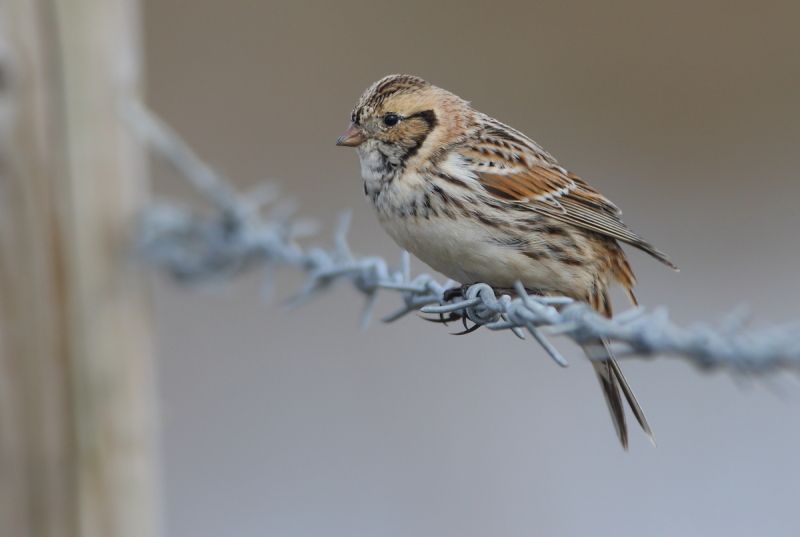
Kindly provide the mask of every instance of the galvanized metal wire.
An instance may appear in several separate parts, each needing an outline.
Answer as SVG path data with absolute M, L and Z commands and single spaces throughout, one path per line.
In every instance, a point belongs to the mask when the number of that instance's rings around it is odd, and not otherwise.
M 156 203 L 142 214 L 137 234 L 138 247 L 143 257 L 172 275 L 178 281 L 186 283 L 231 278 L 246 270 L 263 269 L 269 276 L 277 266 L 305 272 L 305 282 L 293 302 L 303 303 L 340 281 L 350 282 L 367 300 L 360 320 L 366 327 L 380 290 L 400 296 L 403 306 L 382 320 L 390 322 L 416 311 L 494 331 L 511 331 L 521 338 L 529 334 L 559 366 L 568 364 L 549 338 L 560 335 L 579 343 L 602 337 L 613 345 L 618 357 L 652 357 L 663 355 L 683 357 L 702 369 L 724 368 L 743 373 L 765 373 L 781 369 L 800 369 L 800 322 L 754 330 L 747 328 L 747 316 L 738 310 L 720 322 L 680 326 L 671 321 L 666 308 L 634 308 L 607 320 L 584 304 L 565 297 L 549 297 L 530 294 L 519 283 L 513 292 L 499 293 L 487 284 L 474 284 L 460 292 L 447 291 L 458 286 L 453 282 L 440 283 L 427 274 L 411 275 L 408 253 L 403 253 L 396 268 L 380 257 L 354 255 L 347 241 L 348 215 L 342 217 L 329 248 L 304 248 L 299 241 L 311 232 L 311 222 L 295 217 L 291 208 L 281 201 L 275 188 L 268 186 L 249 193 L 238 192 L 228 180 L 201 160 L 172 129 L 139 103 L 129 103 L 123 110 L 134 130 L 159 156 L 172 165 L 211 205 L 209 212 L 199 212 L 171 203 Z

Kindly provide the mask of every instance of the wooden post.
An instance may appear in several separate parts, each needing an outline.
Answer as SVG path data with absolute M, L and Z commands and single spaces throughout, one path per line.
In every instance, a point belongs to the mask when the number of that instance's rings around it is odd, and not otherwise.
M 6 537 L 154 537 L 159 528 L 154 441 L 154 379 L 148 296 L 129 248 L 133 217 L 146 198 L 144 156 L 121 120 L 119 110 L 124 99 L 139 98 L 140 78 L 137 0 L 0 0 L 0 535 Z

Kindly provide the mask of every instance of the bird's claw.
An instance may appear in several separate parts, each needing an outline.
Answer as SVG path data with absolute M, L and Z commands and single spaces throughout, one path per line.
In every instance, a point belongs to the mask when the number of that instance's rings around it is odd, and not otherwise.
M 442 302 L 450 302 L 456 299 L 462 299 L 466 298 L 466 292 L 470 285 L 471 284 L 463 284 L 460 286 L 447 289 L 443 292 Z

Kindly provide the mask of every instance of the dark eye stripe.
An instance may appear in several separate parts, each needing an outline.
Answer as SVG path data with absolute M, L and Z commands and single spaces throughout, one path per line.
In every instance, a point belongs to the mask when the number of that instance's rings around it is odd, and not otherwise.
M 403 157 L 403 162 L 415 155 L 426 139 L 432 131 L 437 126 L 437 120 L 435 112 L 432 110 L 425 110 L 408 116 L 404 119 L 407 121 L 416 118 L 422 119 L 427 125 L 427 129 L 414 139 L 415 145 L 410 148 Z
M 435 112 L 432 110 L 424 110 L 408 116 L 407 115 L 406 119 L 419 118 L 425 121 L 428 125 L 429 131 L 433 129 L 437 124 L 437 118 Z

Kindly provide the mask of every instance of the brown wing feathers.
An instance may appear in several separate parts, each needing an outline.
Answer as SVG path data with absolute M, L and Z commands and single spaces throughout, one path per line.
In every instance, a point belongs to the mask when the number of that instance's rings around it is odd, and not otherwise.
M 555 167 L 533 165 L 512 171 L 508 170 L 495 172 L 475 171 L 477 177 L 489 194 L 507 201 L 515 201 L 553 218 L 624 242 L 644 251 L 673 269 L 677 268 L 668 257 L 628 228 L 620 219 L 621 213 L 616 206 L 578 177 Z

